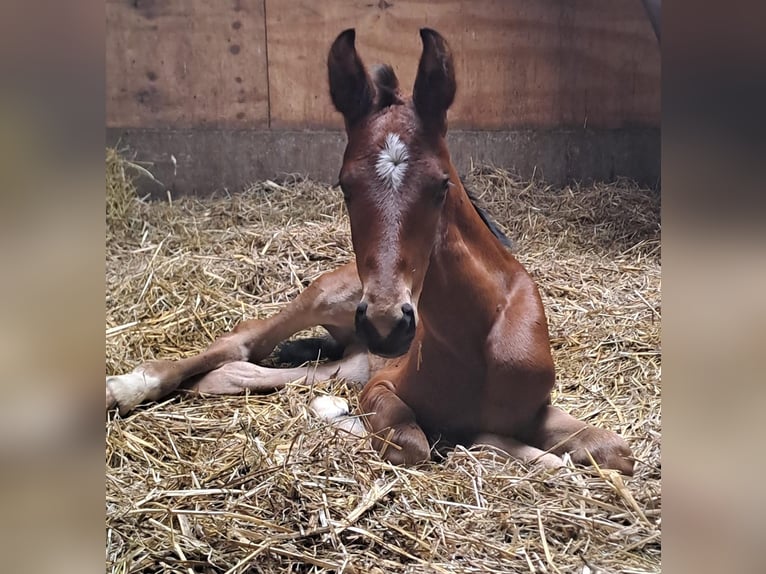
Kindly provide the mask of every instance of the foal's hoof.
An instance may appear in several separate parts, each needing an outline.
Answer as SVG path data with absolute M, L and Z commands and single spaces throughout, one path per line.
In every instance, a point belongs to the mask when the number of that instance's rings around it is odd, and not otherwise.
M 373 447 L 381 453 L 382 458 L 395 465 L 406 466 L 414 466 L 429 461 L 431 457 L 430 445 L 422 430 L 414 426 L 397 429 L 388 440 L 388 443 L 378 439 L 373 439 Z
M 118 407 L 120 415 L 125 415 L 134 409 L 145 400 L 153 398 L 160 385 L 159 378 L 146 373 L 143 367 L 138 367 L 132 372 L 126 374 L 106 377 L 106 410 Z
M 117 402 L 110 390 L 108 383 L 108 379 L 107 377 L 106 392 L 106 410 L 109 411 L 117 406 Z
M 625 450 L 621 449 L 617 452 L 611 454 L 613 455 L 605 461 L 604 467 L 616 470 L 627 476 L 634 476 L 634 462 L 631 451 L 626 445 Z
M 586 447 L 590 452 L 590 458 L 582 448 L 578 449 L 571 453 L 573 462 L 587 466 L 591 465 L 591 457 L 600 468 L 616 470 L 627 476 L 634 476 L 634 460 L 632 452 L 626 441 L 621 437 L 615 433 L 608 431 L 602 431 L 601 436 L 601 440 Z
M 627 476 L 634 476 L 634 460 L 632 451 L 622 437 L 615 435 L 615 440 L 605 451 L 594 455 L 594 459 L 603 467 L 616 470 Z

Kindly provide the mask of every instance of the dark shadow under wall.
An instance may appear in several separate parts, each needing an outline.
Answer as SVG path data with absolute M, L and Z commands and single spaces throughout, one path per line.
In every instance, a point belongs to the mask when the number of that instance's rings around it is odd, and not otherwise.
M 140 194 L 160 198 L 167 198 L 167 189 L 175 197 L 186 195 L 207 196 L 219 190 L 239 191 L 253 181 L 268 179 L 278 181 L 288 174 L 299 174 L 329 184 L 336 183 L 346 141 L 344 133 L 338 131 L 281 130 L 168 129 L 133 129 L 107 128 L 106 145 L 116 147 L 148 169 L 160 184 L 144 176 L 137 181 Z M 524 178 L 540 178 L 555 186 L 596 181 L 610 182 L 620 178 L 630 179 L 645 187 L 660 189 L 661 129 L 636 127 L 613 130 L 580 129 L 576 130 L 452 131 L 447 136 L 453 161 L 460 173 L 467 173 L 474 164 L 489 164 L 514 171 Z

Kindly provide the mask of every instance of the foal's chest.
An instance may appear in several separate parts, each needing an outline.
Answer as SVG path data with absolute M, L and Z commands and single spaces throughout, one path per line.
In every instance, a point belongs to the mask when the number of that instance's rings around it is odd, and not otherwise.
M 455 361 L 449 353 L 427 352 L 424 344 L 419 354 L 414 352 L 409 363 L 402 365 L 401 375 L 397 385 L 397 395 L 415 412 L 418 423 L 427 434 L 461 435 L 480 432 L 480 425 L 481 414 L 484 409 L 486 370 L 482 363 L 466 361 Z

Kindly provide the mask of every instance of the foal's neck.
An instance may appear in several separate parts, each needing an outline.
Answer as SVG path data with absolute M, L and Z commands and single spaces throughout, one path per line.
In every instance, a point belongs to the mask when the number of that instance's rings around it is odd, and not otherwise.
M 504 297 L 503 270 L 506 266 L 508 254 L 481 218 L 456 175 L 452 180 L 454 187 L 448 192 L 442 212 L 438 235 L 430 260 L 423 287 L 419 307 L 424 318 L 434 327 L 440 325 L 445 331 L 456 330 L 459 334 L 470 321 L 471 327 L 488 328 L 495 315 L 495 310 Z
M 476 264 L 483 260 L 485 265 L 491 265 L 496 262 L 498 257 L 505 258 L 506 250 L 483 219 L 462 184 L 459 178 L 452 179 L 453 187 L 446 197 L 440 224 L 439 236 L 432 254 L 432 264 L 447 266 L 452 274 L 459 274 L 473 267 L 457 260 L 451 255 L 469 253 Z

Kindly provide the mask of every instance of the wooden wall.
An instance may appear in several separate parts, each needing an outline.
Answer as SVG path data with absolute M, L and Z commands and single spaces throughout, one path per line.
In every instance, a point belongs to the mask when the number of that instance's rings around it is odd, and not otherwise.
M 107 37 L 106 48 L 106 94 L 107 126 L 132 127 L 183 127 L 202 126 L 263 128 L 268 126 L 269 113 L 266 33 L 263 0 L 244 0 L 220 2 L 205 0 L 106 0 Z
M 437 29 L 449 42 L 456 59 L 458 95 L 450 114 L 451 126 L 459 128 L 497 129 L 570 126 L 617 127 L 636 124 L 656 125 L 659 120 L 659 48 L 639 0 L 546 0 L 382 1 L 329 1 L 316 13 L 313 2 L 267 1 L 267 17 L 271 123 L 273 127 L 328 127 L 341 125 L 327 97 L 325 60 L 328 47 L 341 28 L 356 27 L 359 53 L 366 63 L 388 62 L 394 65 L 402 86 L 409 90 L 413 84 L 421 47 L 418 28 L 425 25 Z
M 358 50 L 366 64 L 392 63 L 404 88 L 411 88 L 421 47 L 417 29 L 425 25 L 437 29 L 448 39 L 456 59 L 459 92 L 449 115 L 451 130 L 532 130 L 659 128 L 660 119 L 660 50 L 640 0 L 226 0 L 107 0 L 106 87 L 107 128 L 112 137 L 121 130 L 136 134 L 138 130 L 337 130 L 343 125 L 329 100 L 326 76 L 326 55 L 331 41 L 344 28 L 356 27 Z

